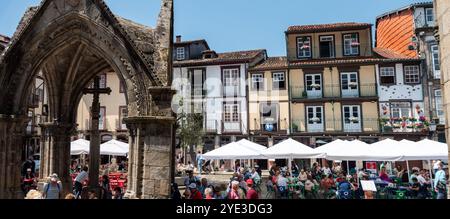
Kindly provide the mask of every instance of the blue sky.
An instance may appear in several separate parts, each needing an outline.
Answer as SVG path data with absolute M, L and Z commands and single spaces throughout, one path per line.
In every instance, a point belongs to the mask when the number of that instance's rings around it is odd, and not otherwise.
M 211 48 L 219 52 L 263 48 L 267 49 L 270 56 L 278 56 L 286 54 L 284 32 L 288 26 L 293 25 L 314 24 L 340 22 L 365 22 L 374 23 L 376 16 L 391 10 L 405 6 L 409 4 L 418 2 L 421 0 L 318 0 L 314 1 L 306 0 L 175 0 L 175 35 L 182 35 L 184 40 L 189 40 L 203 38 L 207 40 Z M 149 26 L 154 28 L 160 5 L 160 0 L 106 0 L 112 11 L 121 16 Z M 0 33 L 10 36 L 12 35 L 21 17 L 28 6 L 39 4 L 40 0 L 0 0 L 2 7 L 0 7 Z

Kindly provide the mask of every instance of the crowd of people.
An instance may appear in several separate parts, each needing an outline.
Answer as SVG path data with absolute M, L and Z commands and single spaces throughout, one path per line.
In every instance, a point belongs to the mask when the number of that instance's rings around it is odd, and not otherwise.
M 86 166 L 81 167 L 77 162 L 72 162 L 70 169 L 71 175 L 77 175 L 73 180 L 73 184 L 68 187 L 73 189 L 70 192 L 64 191 L 63 184 L 56 173 L 49 176 L 44 183 L 42 189 L 39 189 L 37 185 L 37 180 L 34 173 L 33 174 L 32 162 L 28 161 L 24 163 L 23 168 L 26 168 L 22 178 L 22 188 L 26 199 L 123 199 L 124 192 L 121 187 L 116 187 L 111 189 L 109 176 L 105 174 L 102 176 L 97 189 L 91 189 L 87 186 L 89 178 L 89 168 Z
M 181 196 L 177 183 L 172 184 L 172 199 L 178 200 L 179 199 L 192 199 L 196 200 L 205 199 L 252 199 L 250 200 L 258 199 L 261 195 L 261 191 L 260 187 L 261 183 L 261 177 L 256 168 L 251 169 L 243 167 L 233 174 L 228 184 L 223 184 L 213 185 L 208 182 L 207 178 L 201 178 L 194 175 L 194 171 L 190 170 L 186 171 L 187 175 L 184 180 L 185 191 Z
M 341 164 L 333 162 L 331 169 L 326 163 L 323 167 L 319 163 L 315 163 L 309 168 L 301 168 L 293 161 L 289 172 L 288 167 L 278 167 L 275 162 L 269 170 L 269 176 L 264 181 L 265 190 L 263 195 L 261 187 L 263 183 L 261 169 L 257 166 L 253 169 L 237 165 L 235 173 L 228 184 L 211 185 L 206 178 L 197 177 L 192 170 L 187 170 L 188 175 L 184 181 L 185 190 L 183 195 L 179 194 L 178 185 L 172 184 L 173 199 L 258 199 L 262 198 L 269 199 L 372 199 L 376 198 L 389 199 L 401 199 L 405 198 L 414 199 L 445 199 L 447 195 L 447 177 L 442 162 L 436 161 L 432 175 L 429 170 L 413 167 L 409 174 L 406 169 L 399 165 L 394 168 L 390 167 L 388 162 L 383 162 L 376 171 L 372 172 L 366 169 L 348 168 L 343 168 Z M 373 181 L 377 188 L 377 192 L 364 190 L 360 181 Z

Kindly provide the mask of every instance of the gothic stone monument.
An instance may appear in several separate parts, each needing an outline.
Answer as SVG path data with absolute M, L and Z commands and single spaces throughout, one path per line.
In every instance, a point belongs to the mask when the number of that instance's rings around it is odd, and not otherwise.
M 171 109 L 171 102 L 174 92 L 171 88 L 171 79 L 173 24 L 173 0 L 163 0 L 157 27 L 153 29 L 116 16 L 109 9 L 103 0 L 43 0 L 39 6 L 29 8 L 22 19 L 10 43 L 0 56 L 0 199 L 21 198 L 20 181 L 21 150 L 28 120 L 27 116 L 28 98 L 32 90 L 31 84 L 37 74 L 41 72 L 48 86 L 49 106 L 49 122 L 41 124 L 43 132 L 41 143 L 41 163 L 40 174 L 43 178 L 55 172 L 60 176 L 65 191 L 71 191 L 72 180 L 69 175 L 70 157 L 70 142 L 72 134 L 76 131 L 76 114 L 77 106 L 83 94 L 83 90 L 96 75 L 108 71 L 115 71 L 125 84 L 129 115 L 126 121 L 130 136 L 130 152 L 128 190 L 126 196 L 130 198 L 168 198 L 170 191 L 170 184 L 173 178 L 172 169 L 175 118 Z

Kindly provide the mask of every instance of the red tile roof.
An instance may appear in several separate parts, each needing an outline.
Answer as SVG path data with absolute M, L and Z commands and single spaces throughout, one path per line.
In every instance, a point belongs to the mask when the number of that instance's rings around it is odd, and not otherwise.
M 338 31 L 353 30 L 370 28 L 373 24 L 365 23 L 348 22 L 346 23 L 340 23 L 324 24 L 312 25 L 308 25 L 290 26 L 287 31 L 287 33 L 308 33 L 323 32 Z
M 259 50 L 240 51 L 223 53 L 218 53 L 216 58 L 202 59 L 191 60 L 175 61 L 174 64 L 175 67 L 190 66 L 208 65 L 223 64 L 243 63 L 252 61 L 257 57 L 266 53 L 266 50 L 261 49 Z
M 252 71 L 269 70 L 277 70 L 284 69 L 288 67 L 287 57 L 271 57 L 259 64 L 248 70 Z

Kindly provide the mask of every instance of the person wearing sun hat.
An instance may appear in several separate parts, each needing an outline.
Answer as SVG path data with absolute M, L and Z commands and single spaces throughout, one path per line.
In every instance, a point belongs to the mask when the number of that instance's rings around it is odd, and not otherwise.
M 201 193 L 197 188 L 197 184 L 195 183 L 191 183 L 188 187 L 191 193 L 191 199 L 195 200 L 199 200 L 203 199 L 203 197 Z
M 61 198 L 62 190 L 62 186 L 57 174 L 55 173 L 48 178 L 50 178 L 49 182 L 44 185 L 43 190 L 43 198 L 46 199 L 59 199 Z

